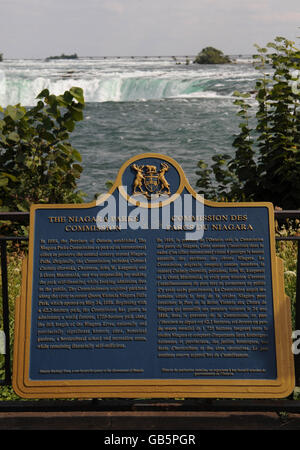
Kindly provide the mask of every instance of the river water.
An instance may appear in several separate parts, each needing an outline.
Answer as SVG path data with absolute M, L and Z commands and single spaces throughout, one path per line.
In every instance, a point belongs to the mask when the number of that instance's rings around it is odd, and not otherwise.
M 83 88 L 86 104 L 83 121 L 78 124 L 71 138 L 72 144 L 81 152 L 84 170 L 78 184 L 79 188 L 87 193 L 87 201 L 92 200 L 95 194 L 106 191 L 105 183 L 116 178 L 119 168 L 129 157 L 146 152 L 155 152 L 165 154 L 177 160 L 184 170 L 191 185 L 194 189 L 197 180 L 196 165 L 198 160 L 202 159 L 209 163 L 212 156 L 220 152 L 233 153 L 232 141 L 238 130 L 239 119 L 236 115 L 238 110 L 234 103 L 233 91 L 244 91 L 254 89 L 257 73 L 248 55 L 235 57 L 235 63 L 227 65 L 197 65 L 192 63 L 194 56 L 134 57 L 86 57 L 73 60 L 6 60 L 0 63 L 0 106 L 20 103 L 25 106 L 31 106 L 35 104 L 38 93 L 47 87 L 51 93 L 58 95 L 75 85 Z

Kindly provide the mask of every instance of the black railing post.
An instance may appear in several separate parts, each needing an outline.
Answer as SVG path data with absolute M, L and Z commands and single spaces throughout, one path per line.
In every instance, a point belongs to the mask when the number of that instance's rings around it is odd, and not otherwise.
M 2 288 L 2 297 L 3 319 L 3 329 L 5 336 L 5 375 L 4 384 L 11 384 L 11 374 L 10 351 L 10 342 L 9 319 L 9 309 L 8 286 L 7 261 L 7 247 L 6 240 L 1 240 L 1 266 Z

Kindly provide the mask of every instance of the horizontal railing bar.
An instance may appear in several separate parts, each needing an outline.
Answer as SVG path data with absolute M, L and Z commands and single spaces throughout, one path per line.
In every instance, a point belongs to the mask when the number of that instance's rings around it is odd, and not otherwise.
M 62 412 L 83 411 L 159 411 L 206 411 L 217 412 L 226 411 L 271 412 L 287 412 L 300 413 L 300 401 L 294 400 L 230 400 L 204 399 L 203 401 L 193 400 L 178 401 L 174 399 L 157 399 L 146 401 L 139 401 L 115 398 L 104 400 L 100 399 L 88 400 L 61 400 L 17 401 L 10 401 L 0 402 L 0 412 L 35 412 L 42 411 L 53 412 L 58 411 Z
M 30 213 L 28 212 L 0 212 L 0 220 L 12 220 L 17 222 L 21 221 L 24 222 L 24 220 L 28 222 L 29 222 Z
M 300 210 L 287 210 L 277 211 L 278 210 L 274 211 L 275 218 L 299 218 L 300 220 Z
M 12 240 L 17 241 L 28 240 L 29 238 L 25 236 L 8 236 L 0 235 L 0 241 L 3 240 L 3 241 Z
M 279 241 L 282 240 L 299 241 L 300 239 L 300 235 L 296 235 L 298 236 L 277 236 L 276 235 L 275 240 Z

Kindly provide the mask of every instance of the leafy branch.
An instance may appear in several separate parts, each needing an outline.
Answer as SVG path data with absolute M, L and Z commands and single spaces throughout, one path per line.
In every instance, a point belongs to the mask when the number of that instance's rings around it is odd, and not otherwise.
M 256 63 L 255 67 L 259 72 L 254 99 L 250 92 L 242 93 L 234 92 L 235 99 L 234 104 L 239 107 L 237 114 L 241 120 L 239 125 L 240 131 L 234 138 L 233 145 L 235 152 L 234 157 L 224 154 L 212 157 L 214 163 L 210 168 L 203 161 L 199 161 L 197 173 L 200 177 L 197 184 L 206 197 L 217 200 L 238 201 L 268 201 L 286 209 L 295 209 L 300 207 L 300 132 L 299 95 L 298 84 L 300 76 L 300 50 L 296 47 L 294 42 L 278 36 L 275 41 L 262 48 L 256 45 L 258 53 L 254 57 Z
M 0 211 L 28 211 L 32 203 L 77 203 L 83 201 L 83 193 L 77 191 L 77 181 L 81 174 L 82 170 L 80 153 L 71 144 L 69 138 L 77 122 L 83 119 L 84 100 L 82 88 L 74 87 L 59 96 L 51 95 L 47 89 L 43 90 L 37 97 L 37 104 L 29 109 L 19 105 L 9 105 L 5 108 L 0 108 Z

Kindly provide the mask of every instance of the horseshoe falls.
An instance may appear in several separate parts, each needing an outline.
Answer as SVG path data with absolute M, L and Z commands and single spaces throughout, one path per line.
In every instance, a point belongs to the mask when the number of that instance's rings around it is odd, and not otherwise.
M 199 158 L 210 163 L 211 157 L 220 152 L 233 153 L 232 145 L 234 134 L 238 132 L 239 119 L 236 115 L 238 109 L 234 104 L 233 91 L 254 90 L 257 73 L 249 56 L 233 56 L 235 63 L 227 65 L 197 65 L 192 63 L 194 56 L 120 57 L 83 57 L 73 60 L 4 60 L 0 65 L 0 107 L 20 103 L 25 106 L 33 106 L 36 102 L 36 96 L 45 88 L 57 95 L 74 86 L 83 88 L 86 104 L 83 121 L 78 124 L 71 136 L 72 144 L 82 153 L 84 170 L 78 184 L 79 188 L 87 193 L 87 201 L 93 199 L 94 195 L 106 191 L 106 181 L 114 180 L 122 163 L 132 156 L 147 152 L 157 152 L 172 156 L 181 164 L 193 188 L 197 180 L 196 167 Z

